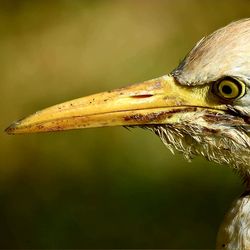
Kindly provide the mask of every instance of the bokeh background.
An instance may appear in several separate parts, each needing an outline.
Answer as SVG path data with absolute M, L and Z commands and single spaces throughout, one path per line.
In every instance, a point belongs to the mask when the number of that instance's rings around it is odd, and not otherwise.
M 201 158 L 194 159 L 191 163 L 186 162 L 181 155 L 172 156 L 156 136 L 147 131 L 136 129 L 129 131 L 121 127 L 113 128 L 91 129 L 50 134 L 15 136 L 8 136 L 3 131 L 5 127 L 15 120 L 47 106 L 70 99 L 102 91 L 153 78 L 170 72 L 201 37 L 230 22 L 250 15 L 250 2 L 245 0 L 155 0 L 121 0 L 113 1 L 75 0 L 47 1 L 8 0 L 0 2 L 0 178 L 0 248 L 213 248 L 218 227 L 231 203 L 242 191 L 241 181 L 229 168 L 210 163 Z

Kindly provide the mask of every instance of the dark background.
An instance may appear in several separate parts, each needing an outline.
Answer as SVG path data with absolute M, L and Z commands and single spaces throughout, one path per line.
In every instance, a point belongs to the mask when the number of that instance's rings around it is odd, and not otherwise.
M 134 0 L 112 1 L 17 1 L 0 1 L 0 130 L 0 234 L 0 248 L 213 248 L 218 227 L 231 203 L 242 191 L 241 181 L 229 168 L 210 163 L 201 158 L 194 159 L 191 163 L 186 162 L 181 155 L 172 155 L 154 134 L 140 129 L 134 129 L 130 132 L 123 128 L 90 129 L 51 134 L 12 136 L 4 134 L 3 129 L 13 121 L 47 106 L 70 99 L 150 79 L 170 72 L 201 37 L 232 21 L 250 16 L 250 1 L 238 0 L 203 1 L 197 0 Z

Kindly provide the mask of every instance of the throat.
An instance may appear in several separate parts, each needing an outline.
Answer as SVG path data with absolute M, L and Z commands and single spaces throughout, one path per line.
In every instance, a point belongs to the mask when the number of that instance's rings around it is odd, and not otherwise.
M 225 164 L 236 170 L 244 180 L 246 183 L 250 176 L 250 172 L 249 168 L 250 164 L 250 137 L 242 127 L 231 127 L 220 124 L 209 124 L 204 121 L 203 117 L 196 117 L 194 116 L 192 120 L 189 120 L 184 123 L 182 122 L 174 124 L 170 124 L 147 126 L 145 126 L 159 136 L 165 145 L 173 152 L 177 151 L 182 153 L 186 159 L 190 160 L 197 156 L 203 156 L 208 160 L 216 163 Z

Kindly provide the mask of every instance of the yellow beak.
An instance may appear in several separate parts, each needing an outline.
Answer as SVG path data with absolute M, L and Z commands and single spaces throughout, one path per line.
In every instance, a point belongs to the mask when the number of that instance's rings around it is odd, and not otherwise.
M 132 85 L 128 87 L 101 93 L 77 99 L 50 107 L 38 112 L 11 125 L 5 130 L 9 134 L 15 134 L 57 131 L 94 127 L 115 126 L 121 125 L 124 126 L 177 123 L 182 121 L 184 113 L 189 113 L 196 112 L 200 109 L 213 109 L 220 110 L 224 108 L 207 102 L 206 96 L 209 89 L 206 87 L 201 88 L 184 86 L 178 84 L 172 76 L 168 75 L 138 84 Z

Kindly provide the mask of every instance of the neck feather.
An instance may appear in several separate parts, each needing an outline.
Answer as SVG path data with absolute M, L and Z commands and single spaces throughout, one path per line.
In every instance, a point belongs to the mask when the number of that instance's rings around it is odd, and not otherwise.
M 250 249 L 250 191 L 246 191 L 241 197 L 234 202 L 228 213 L 227 213 L 221 226 L 217 238 L 217 242 L 216 249 L 226 249 L 228 250 L 241 249 L 243 250 Z

